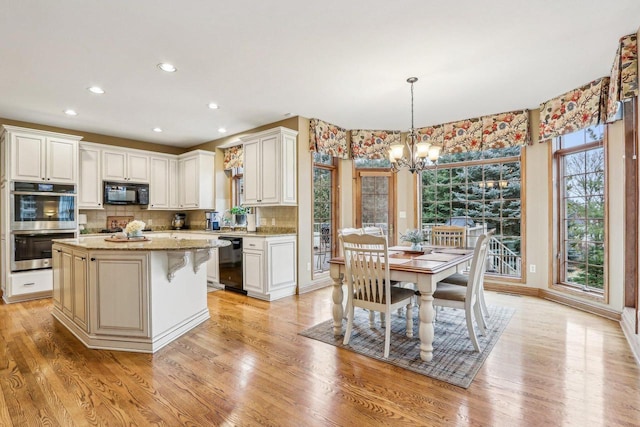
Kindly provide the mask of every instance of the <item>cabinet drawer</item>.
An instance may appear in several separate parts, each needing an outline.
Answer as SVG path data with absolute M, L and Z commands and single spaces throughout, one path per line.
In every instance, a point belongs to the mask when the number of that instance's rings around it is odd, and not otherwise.
M 11 275 L 11 296 L 22 295 L 39 292 L 52 291 L 52 270 L 48 269 L 35 272 L 16 273 Z
M 264 250 L 265 240 L 264 238 L 249 237 L 245 237 L 243 241 L 243 249 L 258 250 Z

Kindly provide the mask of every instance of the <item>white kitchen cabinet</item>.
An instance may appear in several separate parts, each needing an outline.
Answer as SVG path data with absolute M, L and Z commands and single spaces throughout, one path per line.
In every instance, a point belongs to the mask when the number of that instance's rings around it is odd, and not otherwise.
M 214 153 L 201 150 L 196 150 L 179 156 L 178 162 L 179 178 L 179 209 L 213 209 L 215 201 L 214 186 Z
M 170 189 L 171 185 L 170 170 L 170 159 L 167 157 L 160 157 L 151 155 L 150 160 L 150 180 L 149 191 L 150 189 L 149 209 L 170 209 Z
M 78 177 L 78 142 L 82 137 L 10 126 L 4 125 L 4 138 L 8 138 L 8 155 L 10 159 L 9 173 L 10 179 L 21 181 L 45 181 L 55 183 L 76 184 Z
M 169 205 L 170 209 L 179 209 L 179 181 L 178 166 L 178 162 L 177 158 L 171 158 L 169 161 Z
M 106 181 L 148 183 L 150 174 L 149 167 L 149 155 L 145 152 L 138 150 L 120 150 L 106 149 L 102 151 L 102 178 Z
M 80 251 L 75 251 L 63 246 L 54 245 L 52 250 L 53 266 L 53 302 L 56 307 L 70 319 L 74 321 L 83 331 L 88 332 L 87 306 L 88 302 L 88 271 L 87 256 L 86 252 Z
M 101 150 L 95 146 L 82 142 L 79 146 L 79 170 L 78 193 L 78 205 L 79 209 L 103 209 L 101 166 Z
M 89 265 L 89 277 L 91 300 L 91 306 L 90 333 L 100 335 L 120 335 L 144 337 L 150 337 L 148 308 L 149 304 L 148 257 L 145 253 L 139 255 L 128 253 L 116 252 L 114 253 L 92 253 Z
M 296 236 L 244 237 L 243 246 L 243 264 L 244 288 L 248 296 L 270 301 L 288 296 L 295 295 L 297 282 L 296 267 L 297 260 L 296 243 Z
M 297 205 L 297 131 L 281 127 L 273 129 L 249 135 L 241 138 L 243 143 L 244 183 L 245 206 L 264 206 Z

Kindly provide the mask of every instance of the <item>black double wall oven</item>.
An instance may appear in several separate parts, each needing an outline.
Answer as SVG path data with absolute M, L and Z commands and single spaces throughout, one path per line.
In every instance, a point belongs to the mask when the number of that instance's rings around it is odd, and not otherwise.
M 77 227 L 76 210 L 76 185 L 26 182 L 13 181 L 10 185 L 10 230 L 11 252 L 10 269 L 14 272 L 47 268 L 51 268 L 52 249 L 53 239 L 73 238 Z

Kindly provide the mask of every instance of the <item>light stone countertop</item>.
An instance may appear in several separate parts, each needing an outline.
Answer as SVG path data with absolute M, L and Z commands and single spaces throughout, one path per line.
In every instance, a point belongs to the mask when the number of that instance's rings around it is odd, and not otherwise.
M 53 244 L 60 244 L 80 249 L 89 250 L 109 250 L 132 251 L 172 251 L 193 250 L 206 249 L 224 246 L 228 246 L 230 242 L 225 240 L 207 239 L 198 238 L 198 239 L 155 237 L 151 234 L 146 236 L 151 240 L 145 241 L 139 241 L 113 242 L 107 241 L 104 239 L 110 237 L 109 233 L 98 236 L 83 237 L 68 239 L 54 239 Z

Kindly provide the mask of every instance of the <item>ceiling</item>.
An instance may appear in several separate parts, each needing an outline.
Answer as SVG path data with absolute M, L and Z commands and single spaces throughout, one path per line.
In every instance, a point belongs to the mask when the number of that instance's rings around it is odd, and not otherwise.
M 409 129 L 411 121 L 409 76 L 415 76 L 415 123 L 418 127 L 524 108 L 537 108 L 541 102 L 609 73 L 620 37 L 636 31 L 640 23 L 640 1 L 636 0 L 484 0 L 437 1 L 433 0 L 327 0 L 319 1 L 207 0 L 171 1 L 167 0 L 53 1 L 44 0 L 24 1 L 0 0 L 0 117 L 186 148 L 283 119 L 288 115 L 319 118 L 349 129 Z M 174 74 L 160 71 L 156 64 L 169 61 L 179 69 Z M 86 89 L 95 84 L 107 92 L 97 96 Z M 79 114 L 72 118 L 62 112 L 70 107 Z M 219 110 L 208 109 L 209 102 L 219 103 Z M 155 126 L 163 129 L 162 134 L 151 131 Z M 228 134 L 217 132 L 223 126 Z

